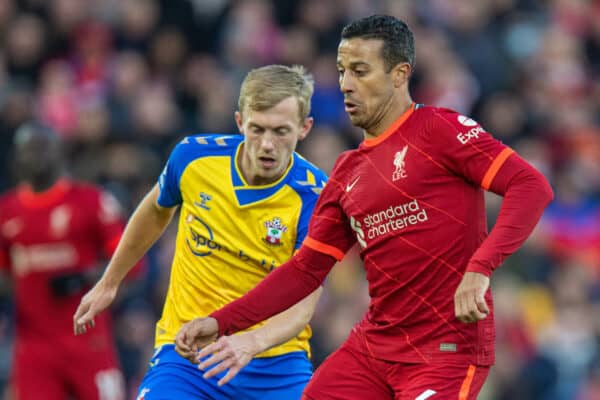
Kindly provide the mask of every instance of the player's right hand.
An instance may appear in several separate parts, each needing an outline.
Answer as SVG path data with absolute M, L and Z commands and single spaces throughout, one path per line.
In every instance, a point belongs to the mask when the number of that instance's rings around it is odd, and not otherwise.
M 112 286 L 104 284 L 100 281 L 83 297 L 73 317 L 73 324 L 74 334 L 77 335 L 85 333 L 88 328 L 93 328 L 95 325 L 94 317 L 110 306 L 117 294 L 118 286 Z
M 203 374 L 204 379 L 208 379 L 221 373 L 227 370 L 227 373 L 218 382 L 218 386 L 222 386 L 227 383 L 237 375 L 241 369 L 249 363 L 261 350 L 256 338 L 255 331 L 250 331 L 238 335 L 228 336 L 223 336 L 213 343 L 203 348 L 196 356 L 196 362 L 199 363 L 198 368 L 203 371 L 212 366 L 215 366 Z
M 183 325 L 176 336 L 175 340 L 176 350 L 178 354 L 194 363 L 198 362 L 196 358 L 198 350 L 213 342 L 218 336 L 218 321 L 210 316 L 205 318 L 197 318 Z
M 486 275 L 475 272 L 466 272 L 463 277 L 455 293 L 454 299 L 455 307 L 455 315 L 460 322 L 467 323 L 473 323 L 484 319 L 490 314 L 490 310 L 485 300 L 485 296 L 490 284 L 490 279 Z

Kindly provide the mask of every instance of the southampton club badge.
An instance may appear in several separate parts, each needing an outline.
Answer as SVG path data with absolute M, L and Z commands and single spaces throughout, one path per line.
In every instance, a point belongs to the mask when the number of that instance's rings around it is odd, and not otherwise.
M 263 237 L 263 241 L 270 245 L 278 246 L 282 245 L 281 241 L 281 237 L 283 233 L 287 231 L 287 227 L 281 223 L 281 219 L 279 217 L 275 217 L 270 221 L 266 221 L 264 224 L 267 230 L 265 239 Z

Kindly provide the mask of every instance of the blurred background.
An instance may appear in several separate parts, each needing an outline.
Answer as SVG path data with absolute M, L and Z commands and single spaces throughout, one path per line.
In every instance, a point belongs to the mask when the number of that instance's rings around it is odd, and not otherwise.
M 301 154 L 329 172 L 338 153 L 361 142 L 361 132 L 350 126 L 337 85 L 336 48 L 342 26 L 351 19 L 383 12 L 405 20 L 417 36 L 417 66 L 411 87 L 415 101 L 450 108 L 472 117 L 543 172 L 552 183 L 556 196 L 530 240 L 497 271 L 492 279 L 497 319 L 497 361 L 480 399 L 600 400 L 600 1 L 588 0 L 155 0 L 0 0 L 0 191 L 13 186 L 10 148 L 15 127 L 34 117 L 53 127 L 67 141 L 69 169 L 74 177 L 99 184 L 116 195 L 129 213 L 154 183 L 173 145 L 184 135 L 201 132 L 236 132 L 233 116 L 241 80 L 250 68 L 270 63 L 303 64 L 313 73 L 317 84 L 311 108 L 316 127 L 300 147 Z M 175 234 L 175 223 L 149 254 L 147 270 L 141 281 L 124 292 L 112 312 L 122 365 L 132 400 L 153 348 L 154 322 L 159 318 L 168 278 Z M 352 252 L 333 270 L 313 322 L 314 364 L 318 365 L 346 336 L 368 305 L 366 284 L 356 252 Z M 0 291 L 0 394 L 4 391 L 9 373 L 13 315 L 10 292 Z M 501 198 L 488 196 L 489 224 L 493 224 Z

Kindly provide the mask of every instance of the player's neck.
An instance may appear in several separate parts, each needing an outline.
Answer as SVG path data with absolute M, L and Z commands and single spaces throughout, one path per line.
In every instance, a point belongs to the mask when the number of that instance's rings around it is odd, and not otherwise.
M 251 163 L 247 157 L 245 151 L 244 144 L 243 144 L 236 158 L 236 163 L 237 167 L 243 178 L 246 183 L 251 186 L 262 186 L 271 184 L 281 179 L 286 172 L 290 165 L 292 161 L 291 156 L 288 163 L 283 171 L 275 176 L 270 178 L 265 178 L 258 175 L 252 173 L 252 168 Z
M 381 118 L 371 126 L 363 130 L 365 139 L 373 139 L 385 133 L 390 126 L 409 110 L 413 103 L 411 97 L 407 95 L 408 96 L 394 96 L 389 103 L 384 106 L 385 110 Z
M 52 188 L 58 181 L 61 175 L 57 174 L 52 174 L 52 176 L 48 176 L 32 178 L 27 182 L 34 193 L 40 193 L 45 192 Z

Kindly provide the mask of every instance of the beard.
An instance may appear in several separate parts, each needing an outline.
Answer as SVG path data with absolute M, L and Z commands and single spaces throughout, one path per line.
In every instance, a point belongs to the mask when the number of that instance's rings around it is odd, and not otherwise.
M 363 114 L 348 114 L 348 116 L 352 125 L 359 128 L 364 129 L 368 128 L 368 118 Z

